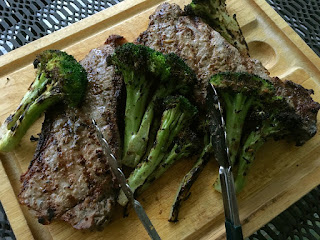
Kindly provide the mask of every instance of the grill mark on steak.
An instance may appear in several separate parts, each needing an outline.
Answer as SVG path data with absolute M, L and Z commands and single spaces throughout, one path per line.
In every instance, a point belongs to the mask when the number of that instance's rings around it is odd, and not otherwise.
M 181 57 L 195 72 L 199 80 L 199 88 L 196 90 L 195 95 L 199 103 L 204 104 L 206 96 L 206 88 L 209 77 L 218 72 L 232 71 L 233 72 L 246 72 L 257 75 L 263 78 L 271 80 L 268 72 L 259 61 L 251 59 L 240 54 L 238 50 L 225 40 L 219 33 L 215 31 L 198 17 L 191 16 L 187 16 L 179 6 L 175 4 L 164 3 L 160 5 L 150 17 L 150 21 L 147 30 L 140 34 L 134 43 L 145 45 L 164 53 L 168 53 L 173 52 Z
M 115 74 L 114 66 L 107 66 L 106 59 L 108 55 L 112 54 L 116 46 L 123 42 L 123 37 L 113 35 L 108 38 L 105 45 L 91 51 L 81 62 L 82 66 L 86 69 L 88 76 L 88 87 L 86 97 L 81 107 L 77 108 L 71 108 L 63 106 L 52 108 L 46 114 L 40 138 L 34 156 L 26 173 L 21 176 L 22 186 L 19 196 L 19 201 L 34 211 L 40 223 L 48 224 L 54 219 L 59 218 L 70 223 L 74 227 L 78 229 L 84 229 L 98 227 L 110 220 L 114 206 L 117 193 L 117 188 L 105 157 L 102 153 L 102 150 L 91 122 L 91 118 L 95 119 L 109 143 L 114 155 L 119 157 L 120 149 L 120 139 L 117 114 L 118 110 L 118 104 L 117 97 L 121 95 L 122 79 Z

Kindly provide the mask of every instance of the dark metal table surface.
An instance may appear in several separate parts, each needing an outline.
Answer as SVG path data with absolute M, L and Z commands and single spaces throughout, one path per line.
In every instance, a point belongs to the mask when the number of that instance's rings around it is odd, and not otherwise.
M 61 0 L 57 1 L 43 0 L 0 0 L 0 56 L 10 51 L 71 24 L 120 2 L 122 0 Z M 305 196 L 248 238 L 249 240 L 272 239 L 313 239 L 315 240 L 320 239 L 320 185 Z M 287 22 L 313 50 L 320 57 L 320 0 L 266 0 Z M 0 201 L 0 240 L 5 239 L 10 240 L 15 238 Z

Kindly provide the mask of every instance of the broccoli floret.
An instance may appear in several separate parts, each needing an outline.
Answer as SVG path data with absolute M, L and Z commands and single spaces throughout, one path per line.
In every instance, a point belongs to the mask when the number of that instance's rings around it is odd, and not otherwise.
M 146 111 L 147 106 L 151 91 L 159 78 L 167 78 L 169 71 L 165 62 L 165 58 L 162 54 L 142 45 L 136 45 L 132 43 L 127 43 L 116 49 L 114 54 L 110 57 L 109 62 L 117 67 L 124 79 L 126 90 L 125 125 L 123 149 L 124 156 L 126 155 L 131 139 L 135 137 L 138 133 L 139 129 L 141 129 L 140 135 L 148 135 L 149 129 L 147 120 L 143 119 L 144 115 L 146 119 L 153 118 L 153 112 Z M 139 138 L 143 142 L 135 144 L 135 149 L 133 150 L 138 156 L 141 151 L 139 148 L 148 139 Z M 124 165 L 133 166 L 132 164 L 123 157 L 122 162 Z
M 204 112 L 200 112 L 200 118 L 198 118 L 196 123 L 198 136 L 203 136 L 203 138 L 198 140 L 199 144 L 198 144 L 196 153 L 200 153 L 194 165 L 189 171 L 183 178 L 180 184 L 175 197 L 170 214 L 169 219 L 170 222 L 177 222 L 180 209 L 183 201 L 187 200 L 191 193 L 190 192 L 192 186 L 196 181 L 207 164 L 213 155 L 213 146 L 211 141 L 212 139 L 210 136 L 210 117 L 206 114 L 207 110 Z
M 154 121 L 154 116 L 156 108 L 157 102 L 169 95 L 178 93 L 184 95 L 189 93 L 196 81 L 195 75 L 191 69 L 177 55 L 173 54 L 164 55 L 145 46 L 128 43 L 116 49 L 115 53 L 111 58 L 111 63 L 117 66 L 124 78 L 126 86 L 127 97 L 125 115 L 125 128 L 123 152 L 122 163 L 127 166 L 134 167 L 138 164 L 145 153 L 150 135 L 150 129 Z
M 118 71 L 120 71 L 124 79 L 126 90 L 125 124 L 123 149 L 126 154 L 130 140 L 130 139 L 136 135 L 139 130 L 147 105 L 147 102 L 150 97 L 149 93 L 156 81 L 157 77 L 161 77 L 166 78 L 169 72 L 165 63 L 165 58 L 162 54 L 142 45 L 136 45 L 132 43 L 126 43 L 116 49 L 113 55 L 108 59 L 109 63 L 115 65 Z M 144 126 L 143 131 L 149 131 Z M 123 161 L 122 163 L 126 165 L 130 165 Z
M 280 109 L 279 106 L 273 106 L 274 109 L 270 109 L 271 114 L 266 113 L 262 111 L 255 113 L 260 116 L 258 118 L 258 123 L 255 124 L 255 128 L 250 132 L 248 136 L 243 138 L 243 143 L 241 148 L 239 152 L 239 162 L 237 166 L 237 174 L 235 177 L 235 183 L 236 191 L 239 192 L 245 187 L 247 173 L 255 158 L 255 156 L 258 151 L 268 139 L 272 138 L 279 139 L 289 134 L 289 130 L 287 127 L 288 122 L 281 115 L 288 110 L 284 108 Z
M 56 50 L 47 50 L 38 55 L 34 62 L 34 67 L 37 68 L 36 77 L 34 81 L 29 88 L 28 92 L 24 96 L 15 112 L 9 116 L 1 127 L 0 140 L 0 151 L 10 151 L 14 149 L 29 128 L 40 116 L 46 109 L 55 104 L 62 101 L 72 107 L 77 106 L 82 100 L 85 95 L 87 84 L 87 77 L 86 72 L 82 66 L 74 59 L 74 57 L 62 51 Z
M 210 26 L 215 30 L 221 34 L 229 43 L 238 49 L 241 53 L 245 55 L 249 55 L 248 46 L 243 36 L 235 15 L 234 14 L 232 18 L 227 11 L 226 6 L 225 0 L 193 0 L 190 4 L 186 6 L 184 10 L 187 15 L 193 16 L 197 16 L 201 18 Z
M 286 138 L 295 140 L 298 145 L 303 143 L 315 134 L 316 124 L 316 116 L 320 106 L 312 100 L 310 96 L 311 92 L 298 85 L 288 81 L 284 83 L 277 79 L 271 81 L 263 79 L 257 76 L 246 73 L 220 73 L 215 75 L 211 78 L 210 82 L 217 90 L 222 100 L 224 108 L 224 114 L 226 125 L 226 137 L 230 152 L 230 160 L 231 164 L 237 172 L 235 183 L 237 192 L 241 191 L 245 184 L 245 178 L 258 150 L 264 142 L 271 138 L 278 139 Z M 216 189 L 220 190 L 219 180 L 216 184 Z
M 269 95 L 272 99 L 275 89 L 271 82 L 246 73 L 220 73 L 215 75 L 211 78 L 210 82 L 217 90 L 223 100 L 224 106 L 227 137 L 227 141 L 230 151 L 230 160 L 231 164 L 235 163 L 241 139 L 244 124 L 248 114 L 248 112 L 253 106 L 260 105 L 262 99 Z
M 136 134 L 132 134 L 128 143 L 127 151 L 125 153 L 122 160 L 124 164 L 131 167 L 135 167 L 140 161 L 145 152 L 150 134 L 150 127 L 154 119 L 154 115 L 157 104 L 159 101 L 169 95 L 175 94 L 188 95 L 191 91 L 196 82 L 196 77 L 194 73 L 186 64 L 183 60 L 176 55 L 171 53 L 165 56 L 166 64 L 170 74 L 165 77 L 162 77 L 158 84 L 150 102 L 148 105 L 143 117 L 139 130 Z
M 241 148 L 240 144 L 243 133 L 244 125 L 250 110 L 256 106 L 262 106 L 262 99 L 268 99 L 267 94 L 270 99 L 274 98 L 275 89 L 271 82 L 268 81 L 247 73 L 220 73 L 215 75 L 211 78 L 210 82 L 216 89 L 222 100 L 224 106 L 225 116 L 226 138 L 229 149 L 230 162 L 233 167 L 238 159 L 238 153 Z M 221 191 L 219 178 L 215 185 L 217 191 Z
M 253 123 L 249 125 L 249 129 L 245 130 L 246 134 L 243 136 L 241 149 L 239 153 L 239 161 L 237 173 L 235 181 L 236 190 L 239 192 L 244 188 L 248 171 L 254 160 L 257 152 L 266 141 L 271 138 L 277 140 L 285 138 L 294 141 L 297 146 L 301 146 L 315 134 L 317 130 L 316 123 L 317 113 L 320 108 L 320 105 L 312 100 L 310 96 L 313 92 L 305 89 L 299 85 L 289 81 L 283 83 L 278 79 L 272 80 L 276 90 L 276 97 L 273 98 L 273 101 L 268 101 L 261 107 L 257 107 L 252 110 L 248 120 Z
M 168 95 L 175 94 L 179 94 L 181 95 L 190 97 L 190 93 L 194 90 L 194 88 L 197 83 L 197 79 L 195 74 L 193 70 L 179 57 L 175 54 L 174 53 L 170 53 L 166 55 L 165 56 L 166 60 L 166 64 L 168 65 L 170 70 L 170 74 L 167 80 L 162 82 L 161 86 L 162 90 L 160 91 L 162 91 L 161 96 L 165 93 Z
M 149 176 L 143 184 L 137 191 L 138 195 L 139 195 L 152 184 L 155 180 L 159 178 L 175 163 L 181 159 L 186 158 L 192 155 L 196 155 L 200 148 L 200 142 L 197 135 L 189 128 L 188 128 L 181 130 L 181 131 L 173 142 L 173 147 L 170 147 L 171 149 L 165 156 L 157 168 Z
M 145 181 L 159 165 L 170 150 L 170 146 L 172 145 L 173 141 L 180 131 L 189 125 L 194 117 L 197 113 L 197 108 L 190 103 L 185 97 L 181 96 L 170 96 L 164 101 L 165 109 L 162 115 L 161 122 L 156 138 L 154 145 L 145 160 L 139 164 L 131 174 L 128 179 L 128 183 L 133 192 L 145 182 Z M 119 195 L 118 201 L 122 206 L 126 205 L 128 201 L 122 190 Z

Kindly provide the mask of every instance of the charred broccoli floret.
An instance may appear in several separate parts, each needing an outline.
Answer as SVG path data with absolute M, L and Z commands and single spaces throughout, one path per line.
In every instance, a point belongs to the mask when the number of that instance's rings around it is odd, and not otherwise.
M 148 135 L 149 130 L 148 123 L 142 122 L 148 102 L 150 99 L 150 92 L 159 78 L 167 78 L 169 71 L 165 62 L 165 58 L 162 54 L 142 45 L 136 45 L 132 43 L 127 43 L 117 48 L 112 56 L 108 59 L 109 63 L 115 65 L 117 69 L 123 77 L 125 83 L 126 91 L 125 124 L 123 149 L 124 157 L 128 149 L 131 139 L 136 137 L 140 128 L 144 135 Z M 128 161 L 124 160 L 121 162 L 125 165 L 132 166 Z M 152 118 L 152 113 L 147 112 L 147 114 L 151 115 L 146 118 Z M 139 149 L 134 150 L 138 153 Z M 142 144 L 138 144 L 135 146 L 139 146 Z
M 313 102 L 310 96 L 311 92 L 294 83 L 287 81 L 283 84 L 278 78 L 271 81 L 263 79 L 257 76 L 246 73 L 220 73 L 213 76 L 210 81 L 218 91 L 224 105 L 227 139 L 230 151 L 230 161 L 237 173 L 235 183 L 237 192 L 241 191 L 245 184 L 245 177 L 255 157 L 255 154 L 265 141 L 271 138 L 278 139 L 287 138 L 295 140 L 298 145 L 302 144 L 316 133 L 316 115 L 320 107 L 318 103 Z M 220 185 L 218 181 L 215 188 L 220 191 Z
M 242 145 L 239 151 L 238 157 L 239 161 L 237 167 L 237 174 L 235 177 L 235 186 L 238 193 L 244 188 L 246 180 L 247 173 L 255 158 L 256 153 L 265 142 L 269 139 L 273 137 L 277 139 L 284 137 L 290 133 L 290 132 L 286 124 L 290 124 L 285 117 L 282 116 L 282 114 L 289 110 L 285 108 L 281 109 L 277 106 L 274 106 L 267 112 L 262 110 L 256 113 L 256 114 L 260 116 L 255 116 L 257 122 L 255 128 L 250 131 L 247 136 L 243 137 L 242 141 Z
M 154 119 L 154 115 L 157 103 L 162 99 L 170 95 L 178 93 L 184 95 L 188 95 L 192 89 L 196 81 L 195 73 L 184 63 L 184 61 L 174 54 L 169 54 L 165 56 L 167 68 L 165 69 L 169 69 L 170 74 L 168 76 L 162 77 L 157 85 L 150 102 L 148 105 L 143 117 L 141 124 L 137 133 L 131 136 L 127 149 L 122 159 L 124 164 L 131 167 L 135 167 L 139 163 L 145 152 L 149 137 L 150 133 L 150 127 Z
M 235 179 L 235 183 L 237 191 L 241 191 L 244 187 L 246 182 L 246 178 L 249 169 L 255 159 L 255 155 L 260 148 L 268 139 L 272 138 L 276 140 L 285 138 L 295 142 L 297 146 L 301 146 L 313 136 L 314 136 L 317 130 L 316 123 L 317 112 L 320 109 L 320 105 L 312 100 L 310 96 L 313 92 L 305 89 L 301 86 L 290 81 L 283 82 L 276 78 L 272 80 L 275 88 L 276 101 L 269 101 L 261 107 L 254 108 L 251 112 L 248 120 L 251 122 L 246 130 L 242 140 L 242 147 L 239 153 L 239 160 L 237 174 Z
M 184 95 L 189 93 L 196 81 L 195 75 L 191 69 L 177 55 L 173 54 L 164 55 L 145 46 L 128 43 L 116 49 L 115 53 L 110 59 L 112 64 L 116 66 L 123 76 L 125 82 L 127 95 L 125 115 L 125 128 L 123 152 L 122 163 L 127 166 L 134 167 L 138 164 L 145 153 L 150 135 L 150 129 L 153 124 L 157 102 L 167 96 L 178 93 Z
M 36 77 L 34 81 L 29 88 L 28 92 L 24 96 L 15 112 L 9 116 L 1 127 L 0 138 L 0 151 L 11 151 L 16 147 L 29 128 L 40 116 L 43 112 L 51 106 L 59 102 L 64 102 L 70 106 L 73 107 L 77 106 L 82 100 L 85 95 L 87 84 L 87 77 L 86 72 L 82 66 L 74 59 L 74 57 L 62 51 L 56 50 L 46 50 L 36 57 L 34 61 L 34 67 L 37 68 Z
M 128 179 L 128 183 L 132 190 L 134 191 L 143 184 L 146 180 L 159 165 L 163 160 L 170 150 L 170 145 L 171 147 L 175 138 L 180 132 L 182 130 L 189 125 L 194 117 L 197 113 L 197 108 L 190 103 L 185 97 L 181 96 L 170 96 L 164 101 L 165 109 L 162 115 L 161 122 L 156 138 L 154 145 L 143 162 L 140 163 L 131 174 Z M 118 200 L 119 204 L 123 206 L 127 204 L 127 199 L 123 192 L 120 192 Z
M 212 155 L 213 151 L 212 145 L 210 142 L 206 144 L 202 151 L 199 157 L 195 163 L 192 168 L 183 178 L 177 191 L 175 199 L 170 212 L 169 219 L 170 222 L 177 222 L 180 209 L 182 202 L 186 200 L 189 196 L 191 187 L 195 182 L 206 165 L 209 161 Z
M 188 171 L 181 181 L 174 200 L 169 217 L 169 222 L 177 222 L 180 209 L 183 202 L 187 200 L 191 193 L 190 191 L 192 186 L 196 181 L 205 167 L 206 165 L 213 156 L 213 146 L 210 135 L 210 117 L 208 114 L 207 108 L 204 108 L 202 112 L 200 109 L 199 117 L 196 123 L 195 122 L 197 135 L 202 137 L 198 137 L 197 142 L 198 140 L 197 150 L 195 153 L 199 155 L 191 169 Z
M 240 147 L 241 138 L 244 126 L 249 110 L 255 106 L 258 106 L 262 104 L 263 99 L 270 98 L 275 98 L 274 93 L 275 89 L 272 83 L 268 81 L 246 73 L 220 73 L 215 75 L 211 78 L 210 82 L 217 90 L 223 100 L 224 106 L 227 137 L 227 141 L 230 151 L 230 160 L 233 165 L 235 163 L 239 147 Z

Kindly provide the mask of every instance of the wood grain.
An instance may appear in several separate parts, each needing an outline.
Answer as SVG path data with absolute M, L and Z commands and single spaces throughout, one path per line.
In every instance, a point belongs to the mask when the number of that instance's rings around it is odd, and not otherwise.
M 162 0 L 127 0 L 63 29 L 42 38 L 0 57 L 0 119 L 1 123 L 15 109 L 34 77 L 32 62 L 36 54 L 46 49 L 62 49 L 73 55 L 80 61 L 91 49 L 101 45 L 110 34 L 121 34 L 131 41 L 136 38 L 140 32 L 146 29 L 149 16 Z M 318 133 L 314 138 L 302 147 L 297 147 L 285 142 L 268 142 L 258 154 L 256 161 L 250 173 L 247 188 L 239 195 L 240 217 L 243 224 L 244 235 L 248 236 L 269 221 L 320 183 L 320 137 Z M 320 101 L 320 60 L 314 53 L 271 7 L 263 0 L 227 0 L 229 12 L 236 14 L 250 48 L 251 55 L 262 61 L 272 75 L 291 80 L 315 90 L 314 100 Z M 217 166 L 214 161 L 210 162 L 192 189 L 192 193 L 181 209 L 180 221 L 176 224 L 169 223 L 167 219 L 176 190 L 182 177 L 192 165 L 192 160 L 184 160 L 177 164 L 139 198 L 159 233 L 163 239 L 225 239 L 221 195 L 214 191 L 212 184 L 217 175 Z M 20 188 L 19 180 L 21 173 L 25 172 L 33 155 L 36 144 L 29 141 L 29 136 L 40 132 L 42 118 L 29 131 L 15 152 L 0 154 L 1 161 L 0 170 L 0 199 L 4 206 L 17 238 L 22 239 L 78 239 L 149 239 L 132 209 L 128 218 L 122 219 L 122 209 L 118 209 L 113 221 L 102 232 L 78 231 L 63 222 L 55 222 L 48 226 L 41 226 L 25 207 L 19 205 L 16 198 Z M 177 0 L 168 2 L 175 2 L 182 6 L 190 1 Z

